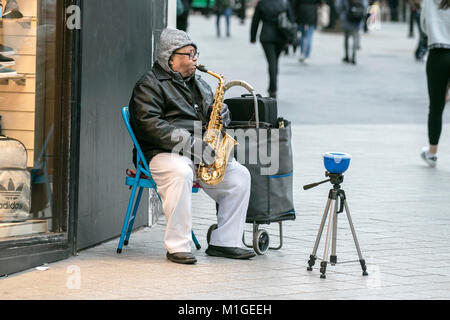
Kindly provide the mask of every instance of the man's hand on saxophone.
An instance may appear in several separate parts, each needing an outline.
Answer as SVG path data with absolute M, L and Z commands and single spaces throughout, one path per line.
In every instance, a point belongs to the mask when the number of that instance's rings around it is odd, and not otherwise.
M 221 120 L 224 127 L 228 127 L 230 125 L 231 121 L 231 112 L 230 112 L 227 104 L 223 103 L 223 106 L 220 113 Z M 212 106 L 210 106 L 208 110 L 208 117 L 209 119 L 212 111 Z
M 227 104 L 223 103 L 223 106 L 220 114 L 222 121 L 222 123 L 224 127 L 228 127 L 231 122 L 231 112 L 230 112 Z
M 190 150 L 192 158 L 193 158 L 194 164 L 203 163 L 206 165 L 210 165 L 214 162 L 216 154 L 214 149 L 207 143 L 204 140 L 191 136 L 191 148 Z

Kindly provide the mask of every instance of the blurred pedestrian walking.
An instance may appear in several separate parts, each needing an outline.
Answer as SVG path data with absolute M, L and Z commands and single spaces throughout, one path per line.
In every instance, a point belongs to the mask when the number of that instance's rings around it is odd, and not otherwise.
M 336 21 L 338 17 L 338 14 L 336 6 L 336 0 L 325 0 L 326 4 L 328 5 L 330 10 L 329 23 L 324 29 L 326 31 L 331 31 L 335 29 L 336 27 Z
M 364 33 L 368 33 L 369 29 L 369 24 L 370 18 L 372 14 L 371 12 L 371 8 L 377 3 L 377 5 L 379 5 L 377 0 L 368 0 L 368 3 L 369 7 L 366 13 L 366 15 L 364 19 L 363 29 Z
M 292 24 L 293 29 L 288 38 L 288 42 L 285 47 L 284 49 L 284 53 L 287 57 L 290 53 L 290 47 L 292 47 L 292 53 L 295 55 L 297 49 L 298 43 L 298 28 L 296 22 Z M 290 7 L 292 11 L 293 19 L 293 23 L 295 20 L 295 13 L 293 9 L 296 0 L 286 0 L 289 4 Z
M 360 30 L 365 22 L 366 14 L 368 6 L 368 0 L 337 0 L 336 6 L 340 17 L 341 27 L 344 33 L 344 45 L 345 55 L 342 62 L 356 64 L 356 51 L 360 49 Z M 349 43 L 350 37 L 352 40 L 352 50 L 350 56 L 349 47 Z
M 296 21 L 298 25 L 298 29 L 301 34 L 299 38 L 300 54 L 300 62 L 305 62 L 305 60 L 309 58 L 311 51 L 313 36 L 315 30 L 317 25 L 318 15 L 318 10 L 319 6 L 323 4 L 325 0 L 294 0 L 294 4 L 293 8 Z
M 216 20 L 216 25 L 217 37 L 221 37 L 221 31 L 220 22 L 222 15 L 225 17 L 226 27 L 226 36 L 230 38 L 230 18 L 232 14 L 232 5 L 231 0 L 216 0 L 215 4 Z
M 398 22 L 399 20 L 399 14 L 398 16 L 399 10 L 399 1 L 397 0 L 387 0 L 389 8 L 390 14 L 390 20 L 393 22 Z
M 238 7 L 237 16 L 238 16 L 240 20 L 240 24 L 244 24 L 245 22 L 246 15 L 247 1 L 249 0 L 238 0 L 237 3 Z
M 276 98 L 277 88 L 278 66 L 279 56 L 289 41 L 287 37 L 278 26 L 278 18 L 281 13 L 286 12 L 290 21 L 294 21 L 293 13 L 290 5 L 287 0 L 260 0 L 256 5 L 252 21 L 250 32 L 250 43 L 256 43 L 256 40 L 260 22 L 262 21 L 262 28 L 260 34 L 260 40 L 268 63 L 269 83 L 268 93 L 270 97 Z
M 423 0 L 421 16 L 421 26 L 424 32 L 428 37 L 428 44 L 429 52 L 426 67 L 429 101 L 428 132 L 429 146 L 422 149 L 421 154 L 422 159 L 431 167 L 435 167 L 438 159 L 438 145 L 442 129 L 442 117 L 446 101 L 446 97 L 450 75 L 450 0 Z
M 414 8 L 415 6 L 411 4 L 411 1 L 414 1 L 412 0 L 408 0 L 409 14 L 410 12 L 408 23 L 409 29 L 408 36 L 409 38 L 413 38 L 414 36 L 414 24 L 416 23 L 414 19 Z
M 414 20 L 418 27 L 419 34 L 419 38 L 417 48 L 415 52 L 415 57 L 417 61 L 423 61 L 423 59 L 427 52 L 427 37 L 426 35 L 423 31 L 420 22 L 421 8 L 422 4 L 422 0 L 409 0 L 409 3 L 412 9 L 413 20 Z
M 177 19 L 176 23 L 177 29 L 181 30 L 186 32 L 188 27 L 188 21 L 191 8 L 191 5 L 193 0 L 181 0 L 181 4 L 180 5 L 180 1 L 177 0 Z M 183 8 L 181 12 L 181 9 L 178 8 Z

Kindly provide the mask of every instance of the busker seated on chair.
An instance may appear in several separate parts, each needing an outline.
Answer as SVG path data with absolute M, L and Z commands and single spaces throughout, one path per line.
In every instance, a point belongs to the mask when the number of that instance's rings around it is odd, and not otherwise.
M 192 209 L 191 204 L 193 183 L 196 179 L 196 164 L 202 162 L 207 165 L 213 163 L 215 152 L 201 137 L 194 135 L 194 121 L 206 128 L 214 98 L 212 91 L 208 84 L 195 73 L 198 56 L 197 46 L 184 31 L 168 28 L 161 33 L 157 51 L 157 58 L 151 70 L 139 80 L 135 86 L 129 106 L 132 126 L 144 154 L 149 163 L 149 167 L 162 201 L 162 206 L 167 222 L 164 239 L 168 260 L 178 263 L 191 264 L 197 261 L 191 250 Z M 247 169 L 234 159 L 229 160 L 224 180 L 220 183 L 214 186 L 198 181 L 206 194 L 218 204 L 217 220 L 218 228 L 212 231 L 206 254 L 213 256 L 240 259 L 248 259 L 255 256 L 255 252 L 241 248 L 243 233 L 250 193 L 250 175 Z M 225 128 L 231 121 L 230 112 L 225 104 L 221 113 L 222 122 Z M 183 140 L 185 153 L 179 153 L 179 142 Z

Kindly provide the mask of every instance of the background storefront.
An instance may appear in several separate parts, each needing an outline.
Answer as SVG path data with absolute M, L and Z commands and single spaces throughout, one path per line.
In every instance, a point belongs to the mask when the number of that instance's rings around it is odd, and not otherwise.
M 167 10 L 174 10 L 173 1 L 161 0 L 83 0 L 2 0 L 3 10 L 13 8 L 16 2 L 18 12 L 0 19 L 0 43 L 2 50 L 3 74 L 0 73 L 0 114 L 3 134 L 18 141 L 26 151 L 26 164 L 21 169 L 24 176 L 30 179 L 20 187 L 14 185 L 12 171 L 5 167 L 0 168 L 0 182 L 8 181 L 0 187 L 0 200 L 12 203 L 15 197 L 29 206 L 29 210 L 19 215 L 13 212 L 0 211 L 0 275 L 12 273 L 45 263 L 63 259 L 81 250 L 118 236 L 123 220 L 128 194 L 124 181 L 125 169 L 131 166 L 131 144 L 120 115 L 121 107 L 128 104 L 134 84 L 152 65 L 154 48 L 160 33 L 167 24 Z M 148 223 L 147 204 L 143 202 L 135 226 L 139 227 Z M 67 24 L 79 18 L 79 27 Z

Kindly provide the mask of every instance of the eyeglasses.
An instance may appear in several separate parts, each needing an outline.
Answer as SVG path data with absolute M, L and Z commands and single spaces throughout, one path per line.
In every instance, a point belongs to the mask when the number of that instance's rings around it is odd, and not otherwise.
M 201 53 L 197 52 L 184 53 L 175 52 L 172 54 L 185 55 L 189 56 L 189 59 L 192 60 L 194 59 L 194 57 L 198 58 L 200 54 Z

